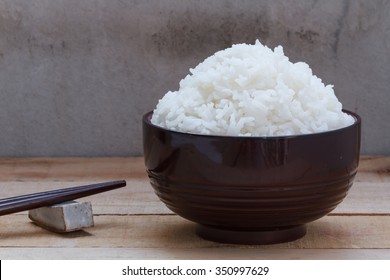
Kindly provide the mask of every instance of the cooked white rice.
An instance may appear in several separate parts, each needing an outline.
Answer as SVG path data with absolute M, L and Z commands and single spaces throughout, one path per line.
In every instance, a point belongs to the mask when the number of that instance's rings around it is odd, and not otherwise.
M 247 136 L 274 136 L 315 133 L 336 129 L 350 125 L 354 122 L 353 117 L 342 112 L 342 105 L 334 94 L 333 86 L 329 85 L 325 86 L 319 78 L 312 74 L 310 67 L 304 62 L 293 63 L 284 55 L 282 46 L 276 47 L 273 51 L 256 40 L 255 45 L 241 44 L 234 45 L 230 48 L 220 51 L 209 57 L 193 69 L 189 69 L 191 73 L 180 82 L 180 87 L 178 91 L 169 91 L 158 103 L 151 120 L 153 124 L 172 130 L 190 133 L 212 135 Z

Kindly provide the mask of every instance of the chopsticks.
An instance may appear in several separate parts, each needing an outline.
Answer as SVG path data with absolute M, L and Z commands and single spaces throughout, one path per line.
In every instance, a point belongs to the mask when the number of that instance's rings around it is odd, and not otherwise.
M 72 200 L 83 197 L 92 195 L 126 186 L 126 181 L 122 180 L 123 181 L 115 181 L 93 184 L 56 190 L 36 193 L 8 198 L 0 199 L 0 216 L 32 209 L 39 208 L 44 206 L 48 206 Z

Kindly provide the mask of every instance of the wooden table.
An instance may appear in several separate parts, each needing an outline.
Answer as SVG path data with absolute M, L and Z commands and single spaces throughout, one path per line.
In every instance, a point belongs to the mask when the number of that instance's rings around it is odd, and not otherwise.
M 362 157 L 360 164 L 359 171 L 354 184 L 348 196 L 338 208 L 326 217 L 309 224 L 307 235 L 302 239 L 288 243 L 264 246 L 245 246 L 221 244 L 202 240 L 194 234 L 195 225 L 171 212 L 158 200 L 147 179 L 142 158 L 0 158 L 0 198 L 47 190 L 113 180 L 127 179 L 128 187 L 85 198 L 79 201 L 91 201 L 93 206 L 95 226 L 82 231 L 64 234 L 52 233 L 41 228 L 32 223 L 25 212 L 0 217 L 0 259 L 390 259 L 390 157 Z

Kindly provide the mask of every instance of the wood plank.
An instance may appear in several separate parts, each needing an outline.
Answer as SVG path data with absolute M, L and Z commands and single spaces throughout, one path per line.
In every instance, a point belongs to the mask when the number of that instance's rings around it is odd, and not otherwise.
M 364 172 L 373 172 L 377 173 L 382 174 L 390 173 L 390 157 L 388 156 L 366 156 L 362 155 L 360 159 L 359 166 L 359 171 Z
M 355 216 L 328 216 L 309 224 L 307 236 L 294 242 L 264 246 L 236 246 L 217 243 L 204 240 L 196 236 L 194 224 L 175 215 L 156 215 L 114 216 L 108 215 L 95 217 L 95 227 L 78 232 L 63 234 L 51 233 L 31 223 L 25 215 L 10 215 L 1 217 L 0 222 L 0 248 L 13 247 L 32 247 L 71 248 L 75 247 L 88 248 L 94 247 L 105 248 L 181 248 L 185 249 L 200 248 L 219 248 L 223 247 L 246 248 L 266 248 L 281 249 L 285 248 L 304 249 L 390 249 L 390 216 L 373 216 L 369 217 Z
M 358 171 L 356 178 L 356 182 L 390 182 L 390 157 L 372 157 L 366 156 L 361 158 Z
M 390 214 L 390 184 L 382 182 L 381 183 L 371 182 L 355 182 L 348 193 L 347 196 L 338 206 L 332 213 L 343 214 Z
M 131 178 L 127 180 L 127 186 L 123 188 L 80 199 L 80 201 L 91 201 L 93 208 L 94 214 L 167 214 L 172 213 L 156 196 L 147 178 Z M 369 182 L 355 182 L 344 201 L 332 212 L 339 214 L 383 214 L 390 213 L 390 184 L 381 182 L 379 183 Z M 0 182 L 0 198 L 56 189 L 88 184 L 97 183 L 98 181 L 65 181 L 49 182 L 45 181 L 41 182 L 34 181 L 30 182 L 14 182 L 8 181 L 4 182 Z
M 128 260 L 160 260 L 164 259 L 205 260 L 245 260 L 249 259 L 254 260 L 390 260 L 390 249 L 294 249 L 290 248 L 284 249 L 250 248 L 223 247 L 221 248 L 194 248 L 190 249 L 176 248 L 60 248 L 9 248 L 0 250 L 0 259 L 5 260 L 32 260 L 36 259 L 43 260 L 97 260 L 101 259 L 106 260 L 119 260 L 123 259 Z
M 202 240 L 194 234 L 195 225 L 171 213 L 158 199 L 151 188 L 144 169 L 143 158 L 32 158 L 0 159 L 0 198 L 35 192 L 113 180 L 125 179 L 128 183 L 128 187 L 82 199 L 92 202 L 95 215 L 95 227 L 83 231 L 66 234 L 55 234 L 36 226 L 28 220 L 26 212 L 0 217 L 0 259 L 46 259 L 113 259 L 117 258 L 132 259 L 228 259 L 390 259 L 390 173 L 390 157 L 363 157 L 360 163 L 358 175 L 347 197 L 331 215 L 309 224 L 307 236 L 294 242 L 264 246 L 244 246 L 221 244 Z
M 0 181 L 72 181 L 76 180 L 81 181 L 85 181 L 105 179 L 110 179 L 114 180 L 132 178 L 146 178 L 144 163 L 142 157 L 113 157 L 111 158 L 0 158 Z M 358 174 L 356 180 L 363 182 L 390 182 L 390 157 L 373 157 L 363 156 L 360 161 Z
M 167 214 L 172 213 L 158 198 L 146 178 L 142 179 L 133 178 L 127 180 L 127 186 L 123 188 L 118 189 L 79 199 L 77 201 L 90 201 L 92 204 L 94 214 L 117 214 L 121 215 L 132 214 Z M 46 182 L 48 181 L 38 182 L 34 181 L 30 182 L 0 182 L 0 198 L 8 197 L 26 194 L 76 186 L 90 184 L 105 181 L 107 180 L 100 181 L 75 181 L 71 182 L 67 181 L 59 182 Z
M 145 168 L 142 157 L 111 157 L 109 158 L 0 158 L 0 181 L 76 181 L 112 180 L 118 180 L 132 178 L 146 178 Z

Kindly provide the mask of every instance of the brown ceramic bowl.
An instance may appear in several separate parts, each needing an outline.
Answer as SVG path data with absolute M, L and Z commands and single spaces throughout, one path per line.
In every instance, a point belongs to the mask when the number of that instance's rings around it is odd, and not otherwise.
M 348 127 L 321 133 L 280 137 L 246 137 L 212 136 L 184 133 L 168 130 L 151 124 L 152 111 L 143 116 L 143 140 L 145 164 L 150 181 L 158 197 L 175 213 L 197 224 L 197 234 L 206 239 L 226 243 L 251 244 L 267 244 L 291 241 L 304 236 L 306 232 L 306 224 L 322 217 L 332 211 L 345 197 L 352 184 L 357 170 L 359 159 L 361 121 L 359 116 L 349 111 L 344 111 L 355 118 L 355 123 Z

